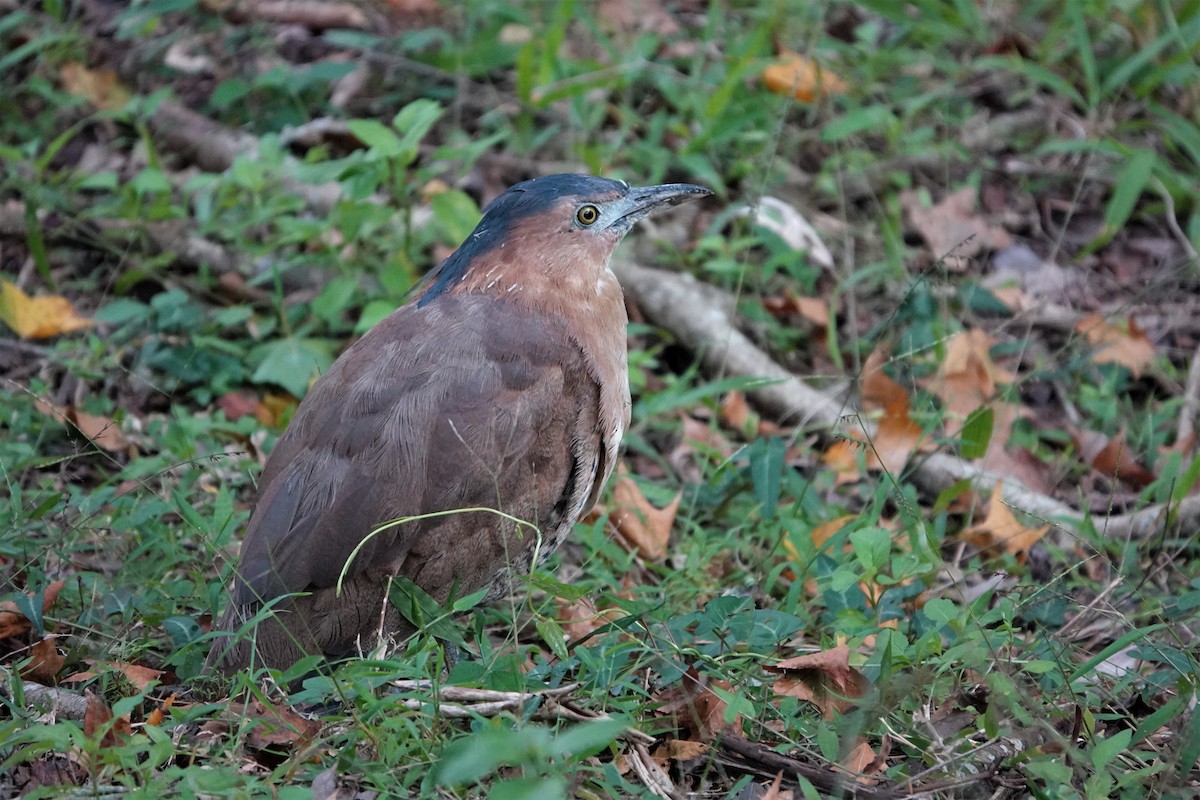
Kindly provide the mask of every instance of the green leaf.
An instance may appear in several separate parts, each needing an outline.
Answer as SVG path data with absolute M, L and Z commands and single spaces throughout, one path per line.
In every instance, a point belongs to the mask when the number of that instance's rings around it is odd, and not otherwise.
M 457 245 L 462 242 L 471 234 L 481 217 L 478 206 L 470 196 L 460 190 L 451 190 L 435 194 L 430 201 L 435 220 L 441 229 L 447 242 Z
M 959 609 L 953 601 L 945 598 L 934 598 L 926 601 L 922 611 L 929 620 L 940 626 L 945 625 L 957 619 L 959 615 Z
M 970 460 L 983 457 L 987 451 L 993 433 L 994 419 L 994 410 L 988 405 L 977 409 L 969 415 L 961 431 L 961 445 L 960 449 L 962 458 Z
M 251 379 L 255 383 L 272 383 L 282 387 L 295 396 L 304 397 L 310 384 L 333 363 L 332 353 L 329 344 L 319 340 L 290 338 L 277 341 L 266 346 L 260 363 Z
M 393 125 L 401 134 L 400 149 L 396 159 L 405 167 L 416 159 L 419 144 L 443 113 L 443 107 L 435 101 L 427 99 L 419 99 L 407 105 L 399 111 L 393 121 Z
M 370 149 L 374 154 L 384 157 L 393 157 L 399 154 L 402 149 L 401 140 L 392 129 L 377 120 L 369 119 L 355 119 L 347 121 L 347 126 L 355 137 Z
M 528 777 L 496 782 L 491 785 L 487 793 L 490 800 L 540 800 L 544 798 L 564 798 L 569 796 L 566 779 L 561 777 Z
M 1154 151 L 1138 149 L 1133 151 L 1117 179 L 1113 193 L 1105 213 L 1105 237 L 1110 237 L 1122 228 L 1131 215 L 1136 203 L 1143 193 L 1150 180 L 1158 156 Z
M 536 618 L 535 626 L 542 640 L 549 648 L 556 658 L 565 661 L 570 657 L 566 647 L 566 641 L 563 629 L 555 620 L 547 618 Z
M 825 125 L 821 133 L 821 141 L 830 143 L 842 141 L 857 133 L 868 130 L 875 130 L 886 133 L 897 124 L 896 117 L 885 104 L 867 106 L 853 110 Z
M 765 440 L 759 438 L 746 450 L 755 497 L 760 506 L 763 517 L 768 519 L 773 518 L 777 509 L 781 491 L 783 470 L 787 447 L 786 442 L 776 437 Z
M 1095 743 L 1090 755 L 1094 766 L 1097 770 L 1102 770 L 1120 754 L 1128 748 L 1134 732 L 1131 728 L 1124 728 L 1112 735 Z
M 1200 707 L 1194 707 L 1191 712 L 1190 718 L 1181 733 L 1181 745 L 1179 762 L 1180 776 L 1186 775 L 1200 758 Z
M 609 746 L 629 727 L 628 721 L 620 718 L 609 718 L 590 722 L 580 723 L 555 736 L 551 743 L 551 754 L 561 757 L 567 757 L 576 760 L 592 756 Z
M 880 527 L 872 526 L 851 531 L 849 536 L 854 556 L 868 572 L 873 573 L 880 572 L 887 563 L 892 547 L 891 533 Z

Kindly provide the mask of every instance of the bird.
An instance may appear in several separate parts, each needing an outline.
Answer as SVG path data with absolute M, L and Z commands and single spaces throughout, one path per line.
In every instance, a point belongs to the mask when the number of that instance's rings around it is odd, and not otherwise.
M 214 635 L 204 669 L 227 675 L 253 666 L 285 670 L 308 654 L 335 661 L 373 650 L 382 637 L 400 638 L 414 629 L 388 601 L 388 583 L 406 577 L 439 602 L 483 591 L 485 600 L 500 599 L 563 542 L 577 520 L 595 504 L 616 463 L 621 439 L 631 420 L 623 291 L 609 266 L 615 249 L 636 222 L 662 209 L 713 194 L 702 186 L 682 183 L 632 187 L 627 182 L 583 174 L 554 174 L 516 183 L 490 202 L 469 237 L 412 291 L 408 300 L 342 353 L 309 389 L 264 467 L 233 575 L 231 598 Z

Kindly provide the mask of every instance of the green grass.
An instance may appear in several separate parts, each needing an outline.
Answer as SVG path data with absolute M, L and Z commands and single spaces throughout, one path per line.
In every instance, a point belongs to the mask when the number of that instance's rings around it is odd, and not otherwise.
M 1079 0 L 671 6 L 679 31 L 615 29 L 588 4 L 468 4 L 394 36 L 335 30 L 292 41 L 267 22 L 230 23 L 198 2 L 155 0 L 118 9 L 106 24 L 70 3 L 25 4 L 0 20 L 0 209 L 15 213 L 15 229 L 0 226 L 0 272 L 32 293 L 63 293 L 100 326 L 35 344 L 0 337 L 0 591 L 33 629 L 0 642 L 0 795 L 33 782 L 36 797 L 119 790 L 131 796 L 313 796 L 315 783 L 402 797 L 652 797 L 632 762 L 644 746 L 680 790 L 729 798 L 777 770 L 731 767 L 713 731 L 733 732 L 818 768 L 842 761 L 862 741 L 883 758 L 875 780 L 941 787 L 935 796 L 1184 797 L 1198 785 L 1200 561 L 1196 530 L 1165 525 L 1138 539 L 1108 536 L 1105 517 L 1189 497 L 1200 471 L 1195 445 L 1175 441 L 1193 349 L 1197 265 L 1179 239 L 1200 248 L 1200 4 Z M 852 376 L 877 345 L 890 347 L 889 373 L 909 390 L 912 419 L 932 432 L 943 414 L 928 386 L 955 332 L 984 328 L 996 339 L 991 355 L 1017 373 L 1007 397 L 1031 410 L 1011 436 L 1043 469 L 1058 500 L 1092 507 L 1086 524 L 1058 526 L 1027 555 L 981 550 L 962 536 L 987 510 L 964 486 L 930 497 L 905 473 L 841 484 L 821 458 L 829 433 L 722 423 L 720 401 L 748 380 L 704 373 L 669 333 L 642 323 L 631 327 L 634 418 L 625 453 L 640 490 L 659 507 L 684 493 L 665 559 L 639 559 L 600 521 L 578 524 L 575 539 L 509 601 L 441 610 L 408 596 L 428 625 L 412 640 L 309 681 L 290 698 L 312 724 L 261 710 L 313 665 L 301 664 L 273 684 L 245 674 L 231 685 L 197 678 L 260 467 L 291 413 L 229 418 L 222 399 L 299 394 L 347 343 L 396 305 L 441 249 L 458 243 L 478 217 L 478 186 L 564 165 L 644 183 L 691 179 L 719 193 L 690 232 L 624 245 L 624 254 L 694 275 L 734 294 L 745 330 L 781 363 L 816 382 Z M 1071 308 L 1147 318 L 1158 357 L 1142 374 L 1093 362 L 1082 334 L 1006 310 L 985 287 L 986 258 L 958 271 L 929 257 L 908 222 L 901 192 L 913 188 L 935 201 L 967 185 L 1002 198 L 989 214 L 1083 282 L 1057 299 Z M 18 674 L 43 631 L 57 633 L 64 679 L 91 669 L 97 676 L 61 688 L 94 691 L 133 732 L 105 739 L 106 726 L 26 708 Z M 214 120 L 259 136 L 259 150 L 212 172 L 182 162 L 154 126 L 156 108 L 172 97 Z M 775 692 L 776 662 L 843 643 L 868 686 L 862 696 L 826 717 L 809 701 Z M 815 220 L 837 263 L 827 271 L 731 211 L 764 195 L 778 196 Z M 814 57 L 848 83 L 847 93 L 805 104 L 765 91 L 757 80 L 778 44 Z M 1068 427 L 1118 435 L 1155 479 L 1142 489 L 1110 480 L 1086 464 Z M 102 111 L 64 89 L 63 65 L 115 63 L 133 100 Z M 764 297 L 823 296 L 835 317 L 826 330 L 766 312 Z M 126 446 L 106 451 L 46 408 L 71 406 L 119 424 Z M 537 697 L 494 714 L 448 712 L 463 687 Z M 287 144 L 280 131 L 324 116 L 346 121 L 349 133 L 310 147 Z M 201 37 L 212 65 L 197 78 L 162 64 L 169 47 Z M 680 446 L 683 413 L 729 440 L 734 453 Z M 980 123 L 1032 108 L 1041 120 L 996 140 L 972 138 Z M 576 638 L 562 609 L 585 598 L 604 613 L 603 627 Z M 84 660 L 145 665 L 165 672 L 150 690 Z M 343 108 L 331 105 L 331 82 L 369 63 L 364 89 Z M 179 235 L 215 244 L 234 264 L 178 255 Z M 987 446 L 986 425 L 935 445 L 950 454 Z M 436 635 L 464 639 L 470 653 L 447 674 Z M 331 208 L 314 209 L 296 186 L 340 186 Z M 670 742 L 693 739 L 709 746 L 700 756 L 669 760 Z M 43 612 L 39 593 L 64 580 L 58 600 Z M 68 762 L 75 777 L 56 787 L 46 775 Z M 1137 248 L 1173 243 L 1172 257 L 1156 260 Z M 815 796 L 813 783 L 785 774 L 798 793 Z M 393 679 L 433 682 L 395 692 Z M 699 721 L 688 702 L 716 711 Z M 536 694 L 575 685 L 557 700 Z

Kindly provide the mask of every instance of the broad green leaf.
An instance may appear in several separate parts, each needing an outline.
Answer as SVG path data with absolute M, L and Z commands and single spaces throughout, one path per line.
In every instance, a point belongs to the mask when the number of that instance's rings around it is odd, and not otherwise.
M 290 338 L 277 341 L 266 346 L 262 359 L 251 380 L 256 383 L 271 383 L 281 386 L 296 397 L 302 397 L 306 394 L 310 384 L 332 364 L 332 353 L 328 344 L 319 340 Z
M 1137 149 L 1132 152 L 1118 177 L 1105 214 L 1105 230 L 1107 236 L 1112 236 L 1124 225 L 1131 215 L 1136 203 L 1143 193 L 1150 180 L 1158 155 L 1152 150 Z
M 1101 770 L 1110 763 L 1119 754 L 1127 749 L 1134 733 L 1131 728 L 1123 728 L 1112 735 L 1095 743 L 1091 753 L 1092 761 L 1095 768 Z
M 969 415 L 961 431 L 961 457 L 969 460 L 983 457 L 987 451 L 993 433 L 994 419 L 994 410 L 989 406 L 984 406 L 977 409 Z

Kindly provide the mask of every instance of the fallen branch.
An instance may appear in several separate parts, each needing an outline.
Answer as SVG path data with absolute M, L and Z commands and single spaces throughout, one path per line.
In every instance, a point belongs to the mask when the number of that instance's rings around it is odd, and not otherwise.
M 87 708 L 86 698 L 76 692 L 54 687 L 50 687 L 22 680 L 21 685 L 25 708 L 48 714 L 59 719 L 84 720 Z M 0 697 L 14 699 L 11 684 L 7 681 L 0 681 Z M 14 682 L 20 678 L 11 677 Z
M 626 292 L 649 320 L 673 333 L 682 344 L 698 354 L 704 367 L 712 374 L 764 378 L 771 383 L 746 390 L 749 398 L 784 424 L 813 425 L 832 438 L 841 420 L 849 414 L 873 437 L 874 427 L 849 400 L 845 385 L 826 392 L 818 391 L 776 363 L 736 328 L 732 320 L 733 301 L 727 294 L 688 275 L 652 269 L 626 262 L 612 265 Z M 912 481 L 924 492 L 933 497 L 964 479 L 976 490 L 989 493 L 1001 481 L 1005 500 L 1010 506 L 1055 524 L 1082 525 L 1092 513 L 1091 508 L 1076 509 L 1033 490 L 1012 477 L 992 473 L 955 456 L 939 453 L 915 458 L 910 464 Z M 1154 505 L 1141 510 L 1095 520 L 1096 527 L 1107 537 L 1143 539 L 1169 526 L 1193 528 L 1200 524 L 1200 496 L 1191 496 L 1174 505 Z

